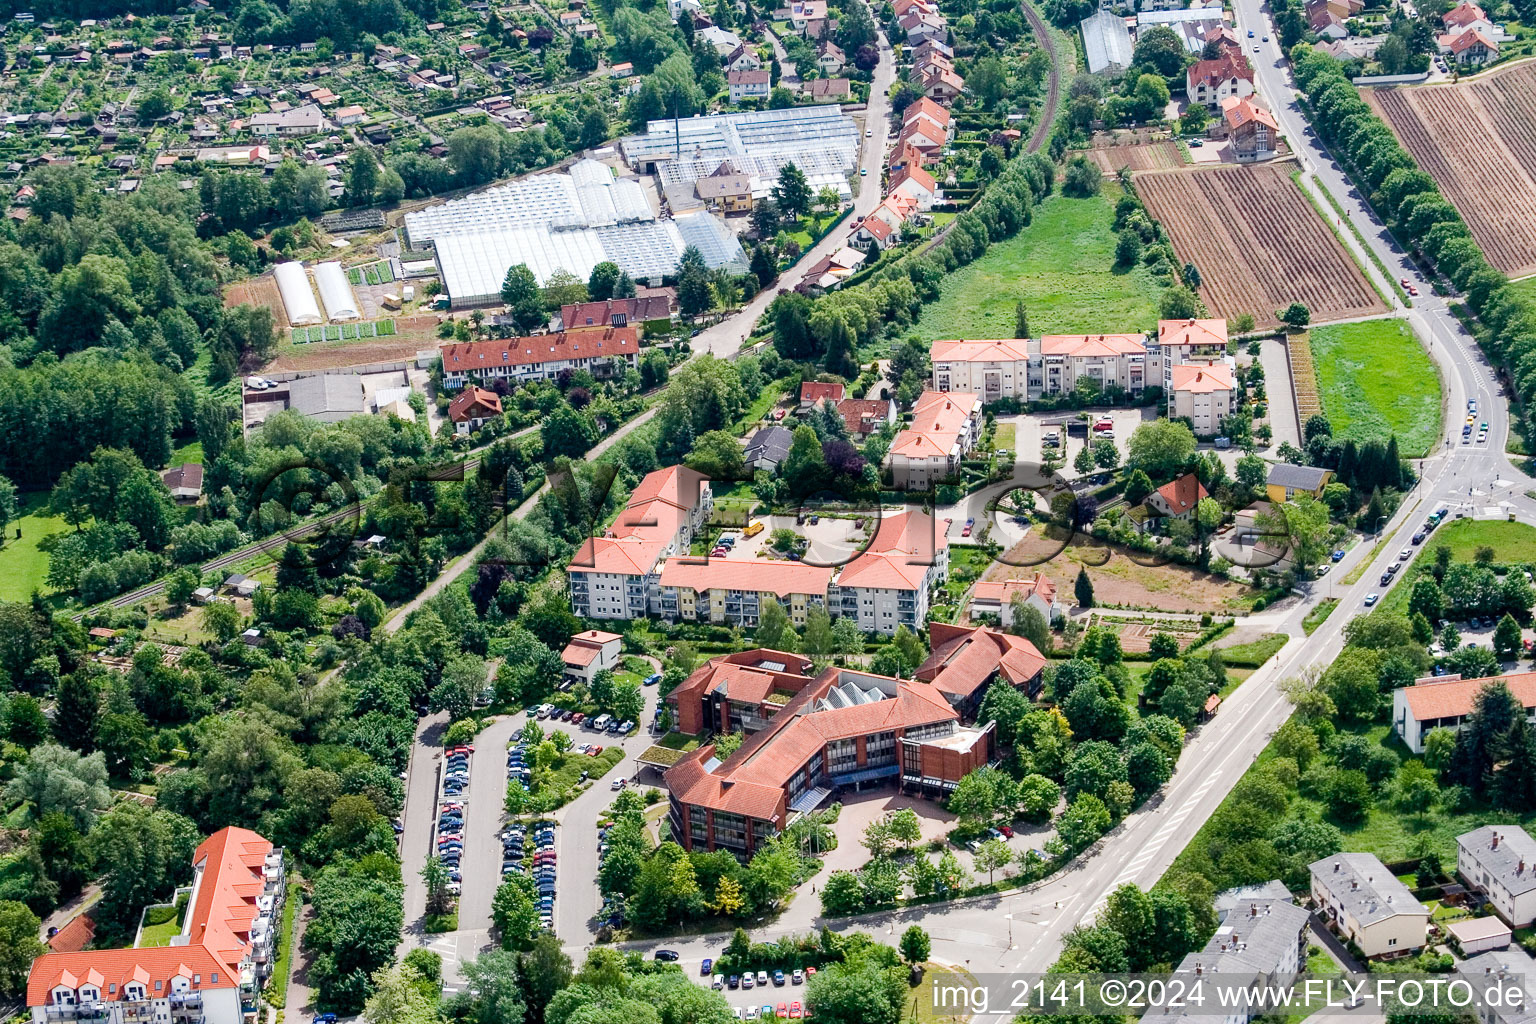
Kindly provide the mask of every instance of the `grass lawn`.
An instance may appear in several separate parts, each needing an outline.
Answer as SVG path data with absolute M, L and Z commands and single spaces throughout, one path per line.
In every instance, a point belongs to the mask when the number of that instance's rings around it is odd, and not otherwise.
M 1235 667 L 1255 669 L 1262 666 L 1282 648 L 1289 638 L 1286 634 L 1270 634 L 1249 643 L 1220 648 L 1223 658 L 1228 665 Z
M 1326 621 L 1330 614 L 1338 606 L 1338 600 L 1330 597 L 1308 612 L 1303 621 L 1303 627 L 1305 634 L 1309 636 Z
M 927 306 L 914 331 L 921 339 L 1013 337 L 1016 301 L 1026 303 L 1031 334 L 1137 332 L 1156 326 L 1160 288 L 1149 272 L 1139 266 L 1129 271 L 1114 270 L 1113 205 L 1120 192 L 1117 186 L 1107 182 L 1102 197 L 1078 200 L 1054 194 L 1036 209 L 1032 223 L 1012 238 L 995 244 L 977 261 L 945 277 L 941 299 Z
M 137 945 L 141 948 L 169 945 L 172 939 L 181 933 L 181 921 L 187 902 L 187 895 L 183 894 L 177 900 L 173 907 L 151 907 L 146 914 L 146 919 Z
M 1016 426 L 1011 423 L 1004 423 L 997 426 L 994 439 L 994 449 L 1016 451 Z
M 63 518 L 50 515 L 48 509 L 48 494 L 40 492 L 19 495 L 19 518 L 6 526 L 0 553 L 0 600 L 17 602 L 28 600 L 34 589 L 50 592 L 45 582 L 50 556 L 37 546 L 45 537 L 71 529 Z M 22 539 L 15 539 L 19 530 Z
M 1434 564 L 1434 548 L 1449 547 L 1454 561 L 1473 561 L 1478 547 L 1492 547 L 1496 554 L 1495 560 L 1502 563 L 1536 563 L 1536 529 L 1523 523 L 1500 520 L 1482 520 L 1463 519 L 1452 520 L 1436 530 L 1425 543 L 1425 550 L 1418 560 L 1424 564 Z
M 978 984 L 975 978 L 965 970 L 930 963 L 924 965 L 923 979 L 919 985 L 910 991 L 909 1012 L 903 1014 L 903 1020 L 923 1024 L 963 1024 L 971 1019 L 971 1014 L 966 1007 L 955 1007 L 950 996 L 950 1005 L 941 1007 L 935 991 L 936 986 L 943 986 L 950 991 L 960 987 L 971 988 Z
M 1520 296 L 1528 301 L 1536 302 L 1536 276 L 1522 279 L 1511 283 L 1513 290 Z
M 186 463 L 203 463 L 203 449 L 201 440 L 193 440 L 176 448 L 172 454 L 169 465 L 174 466 Z
M 990 566 L 995 556 L 993 549 L 957 544 L 952 544 L 949 549 L 950 557 L 950 571 L 944 587 L 950 603 L 958 602 L 964 593 Z
M 1435 368 L 1407 325 L 1395 317 L 1354 323 L 1317 327 L 1310 332 L 1310 345 L 1318 377 L 1318 390 L 1335 436 L 1363 441 L 1396 435 L 1404 457 L 1422 457 L 1440 434 L 1440 385 Z
M 669 732 L 658 741 L 657 745 L 685 752 L 695 749 L 700 745 L 697 737 L 687 735 L 676 732 Z

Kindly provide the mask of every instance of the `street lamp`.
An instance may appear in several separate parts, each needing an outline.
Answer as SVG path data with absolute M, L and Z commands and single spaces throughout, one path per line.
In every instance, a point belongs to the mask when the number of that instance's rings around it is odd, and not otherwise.
M 1389 514 L 1384 513 L 1377 517 L 1374 533 L 1379 538 L 1381 534 L 1381 526 L 1384 520 L 1390 518 Z

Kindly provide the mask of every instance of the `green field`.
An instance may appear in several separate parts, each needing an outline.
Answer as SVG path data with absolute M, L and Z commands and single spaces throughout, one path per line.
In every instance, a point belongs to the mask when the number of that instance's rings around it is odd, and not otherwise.
M 1397 436 L 1404 457 L 1422 457 L 1437 439 L 1441 424 L 1439 378 L 1429 358 L 1403 320 L 1390 318 L 1314 328 L 1310 334 L 1310 346 L 1317 373 L 1318 390 L 1335 437 L 1362 441 Z
M 1536 277 L 1528 277 L 1511 283 L 1512 287 L 1520 296 L 1528 301 L 1536 301 Z
M 1462 519 L 1450 521 L 1434 532 L 1425 544 L 1425 550 L 1420 559 L 1425 565 L 1434 563 L 1434 548 L 1449 547 L 1454 561 L 1473 561 L 1478 547 L 1489 547 L 1494 550 L 1496 562 L 1529 564 L 1536 563 L 1536 529 L 1523 523 L 1498 520 L 1481 520 Z
M 48 569 L 49 556 L 38 548 L 38 542 L 47 537 L 70 528 L 63 518 L 48 515 L 48 495 L 39 492 L 20 496 L 19 519 L 7 525 L 4 532 L 4 545 L 0 549 L 0 601 L 27 601 L 34 589 L 49 591 L 44 582 Z M 15 539 L 19 529 L 22 539 Z
M 1140 332 L 1156 327 L 1160 287 L 1150 273 L 1139 266 L 1129 271 L 1114 270 L 1113 204 L 1119 189 L 1107 182 L 1103 197 L 1073 200 L 1054 193 L 1036 208 L 1032 223 L 1012 238 L 993 245 L 979 260 L 945 277 L 941 299 L 927 306 L 914 331 L 922 339 L 975 338 L 1011 338 L 1015 330 L 1015 302 L 1025 302 L 1031 334 Z

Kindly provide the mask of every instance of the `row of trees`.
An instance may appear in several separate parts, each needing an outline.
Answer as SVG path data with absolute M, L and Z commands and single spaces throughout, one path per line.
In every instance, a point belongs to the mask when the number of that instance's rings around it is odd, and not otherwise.
M 1457 211 L 1443 196 L 1433 179 L 1418 167 L 1387 126 L 1362 99 L 1338 61 L 1307 45 L 1291 51 L 1297 83 L 1307 94 L 1320 134 L 1348 157 L 1358 181 L 1376 209 L 1403 240 L 1424 254 L 1461 293 L 1486 330 L 1479 338 L 1493 357 L 1508 367 L 1517 392 L 1527 407 L 1536 396 L 1536 361 L 1525 357 L 1536 350 L 1536 310 L 1487 260 Z

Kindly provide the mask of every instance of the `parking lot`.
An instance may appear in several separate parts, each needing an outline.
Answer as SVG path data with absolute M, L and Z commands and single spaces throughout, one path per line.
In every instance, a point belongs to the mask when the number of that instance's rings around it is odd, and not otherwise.
M 1102 420 L 1110 420 L 1114 426 L 1112 430 L 1095 434 L 1095 438 L 1104 437 L 1114 441 L 1124 457 L 1127 442 L 1133 430 L 1143 422 L 1156 418 L 1156 410 L 1152 408 L 1129 408 L 1089 412 L 1086 422 L 1077 411 L 1063 411 L 1051 413 L 1026 413 L 997 417 L 998 426 L 1013 425 L 1016 456 L 1020 461 L 1035 463 L 1043 461 L 1045 450 L 1043 439 L 1053 432 L 1064 446 L 1052 450 L 1065 455 L 1066 467 L 1062 473 L 1069 477 L 1077 475 L 1071 467 L 1076 454 L 1092 439 L 1082 436 L 1070 436 L 1067 423 L 1081 423 L 1088 427 Z

